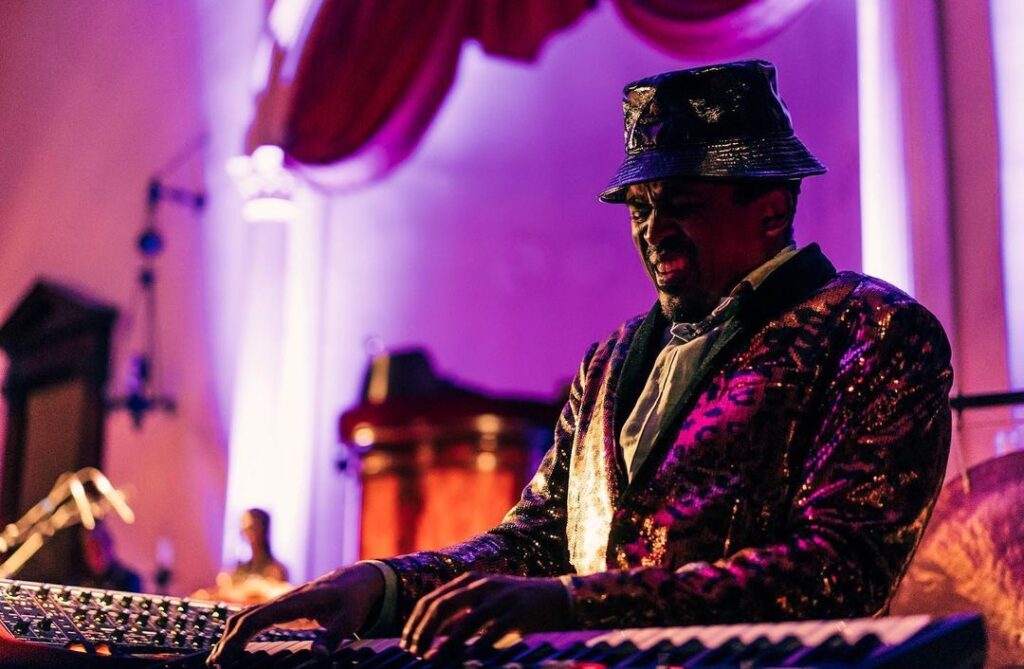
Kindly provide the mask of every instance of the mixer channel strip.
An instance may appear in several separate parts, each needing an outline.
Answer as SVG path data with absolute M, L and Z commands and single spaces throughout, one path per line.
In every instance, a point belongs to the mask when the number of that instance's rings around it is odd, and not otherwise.
M 221 636 L 227 617 L 240 608 L 220 603 L 71 586 L 65 586 L 0 579 L 0 637 L 44 646 L 104 654 L 183 654 L 211 648 Z M 298 640 L 312 638 L 312 631 L 270 630 L 258 636 L 259 641 Z

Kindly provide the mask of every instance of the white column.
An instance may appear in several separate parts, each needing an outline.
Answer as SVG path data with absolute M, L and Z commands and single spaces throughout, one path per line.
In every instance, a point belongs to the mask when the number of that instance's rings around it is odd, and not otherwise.
M 234 388 L 223 557 L 227 566 L 244 555 L 237 525 L 241 512 L 250 507 L 265 508 L 272 516 L 272 540 L 276 556 L 290 568 L 293 580 L 305 580 L 312 505 L 313 459 L 320 376 L 320 327 L 322 310 L 324 205 L 322 195 L 302 186 L 296 195 L 298 215 L 289 223 L 254 223 L 248 229 L 246 244 L 246 275 L 243 281 L 245 293 Z
M 901 114 L 902 94 L 896 56 L 896 39 L 891 12 L 892 8 L 888 0 L 858 0 L 857 7 L 861 209 L 862 215 L 862 266 L 865 272 L 888 281 L 912 294 L 914 290 L 911 251 L 911 228 L 908 220 L 903 147 L 903 127 Z
M 1024 4 L 1018 0 L 992 0 L 991 16 L 995 69 L 1000 158 L 1003 268 L 1008 342 L 1009 374 L 1012 386 L 1016 389 L 1024 388 L 1024 125 L 1021 121 L 1024 117 L 1024 39 Z M 1024 412 L 1017 417 L 1024 420 Z

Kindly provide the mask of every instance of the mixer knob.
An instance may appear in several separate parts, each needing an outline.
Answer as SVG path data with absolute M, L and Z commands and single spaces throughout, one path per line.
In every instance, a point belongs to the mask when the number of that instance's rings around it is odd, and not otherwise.
M 72 591 L 69 587 L 64 587 L 58 595 L 58 599 L 62 601 L 66 602 L 70 600 L 72 596 Z
M 88 591 L 83 591 L 79 595 L 79 600 L 83 603 L 88 603 L 92 597 L 92 593 Z
M 124 640 L 125 636 L 125 631 L 122 629 L 115 629 L 110 635 L 112 642 L 119 643 Z
M 227 608 L 224 604 L 219 604 L 215 606 L 211 616 L 215 619 L 221 619 L 225 617 L 227 612 Z
M 49 597 L 51 591 L 49 587 L 45 585 L 39 587 L 37 591 L 37 598 L 41 599 L 45 599 Z
M 169 619 L 166 615 L 162 615 L 155 621 L 155 625 L 161 628 L 166 628 L 169 623 Z
M 132 604 L 133 598 L 131 595 L 124 595 L 120 600 L 121 605 L 127 607 Z
M 183 613 L 188 611 L 190 607 L 190 600 L 186 599 L 182 599 L 177 608 L 178 611 Z
M 154 639 L 155 643 L 159 645 L 163 644 L 166 640 L 166 632 L 160 631 L 155 634 Z
M 20 584 L 16 583 L 12 583 L 8 588 L 8 593 L 13 596 L 15 596 L 20 592 L 21 588 Z
M 164 598 L 158 603 L 158 609 L 163 612 L 167 612 L 170 607 L 170 599 Z
M 53 620 L 48 617 L 43 617 L 37 624 L 37 628 L 41 631 L 45 632 L 50 631 L 53 627 Z
M 180 645 L 186 641 L 187 637 L 184 631 L 180 631 L 174 635 L 173 640 L 174 643 Z
M 140 626 L 144 626 L 149 622 L 150 614 L 144 611 L 139 613 L 136 619 L 136 624 Z
M 130 611 L 126 610 L 121 610 L 118 614 L 116 618 L 118 622 L 123 623 L 127 623 L 131 615 Z
M 24 634 L 28 632 L 30 628 L 30 622 L 24 619 L 20 619 L 14 626 L 13 631 L 17 634 Z
M 104 605 L 108 605 L 112 603 L 114 598 L 113 594 L 109 592 L 105 592 L 100 598 L 100 603 Z

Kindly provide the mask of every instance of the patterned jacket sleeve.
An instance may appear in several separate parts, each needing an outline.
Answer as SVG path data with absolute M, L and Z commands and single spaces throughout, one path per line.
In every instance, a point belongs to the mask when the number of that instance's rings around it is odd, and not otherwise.
M 944 477 L 950 438 L 949 390 L 952 382 L 948 341 L 934 317 L 913 301 L 868 291 L 858 309 L 849 310 L 850 322 L 835 350 L 838 363 L 824 394 L 821 415 L 795 481 L 786 526 L 771 545 L 748 547 L 716 562 L 692 562 L 675 571 L 654 567 L 602 572 L 568 579 L 580 627 L 589 628 L 866 616 L 884 609 L 920 538 Z
M 448 548 L 436 551 L 423 551 L 383 561 L 395 571 L 399 579 L 398 619 L 404 621 L 410 614 L 417 600 L 428 592 L 468 571 L 474 571 L 529 576 L 557 576 L 571 571 L 566 540 L 566 491 L 570 455 L 577 424 L 586 371 L 597 347 L 595 343 L 588 352 L 570 388 L 570 395 L 555 427 L 553 444 L 515 506 L 508 512 L 502 522 L 490 531 Z

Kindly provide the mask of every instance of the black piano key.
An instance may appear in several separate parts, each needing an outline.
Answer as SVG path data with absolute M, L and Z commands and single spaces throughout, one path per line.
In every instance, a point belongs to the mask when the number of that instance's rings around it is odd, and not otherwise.
M 737 664 L 745 662 L 752 665 L 773 649 L 774 645 L 768 638 L 762 636 L 755 639 L 749 643 L 739 652 L 735 654 L 731 660 Z
M 311 651 L 307 649 L 306 650 L 292 651 L 278 655 L 278 662 L 272 666 L 276 669 L 298 669 L 307 667 L 311 664 L 316 664 L 312 661 L 315 659 Z M 320 664 L 322 666 L 326 664 L 321 661 Z
M 383 664 L 379 665 L 379 669 L 428 669 L 440 666 L 451 666 L 451 662 L 447 665 L 435 663 L 436 662 L 423 660 L 406 651 L 393 655 L 391 659 Z
M 817 646 L 805 648 L 788 658 L 783 666 L 798 666 L 811 665 L 815 663 L 838 663 L 842 661 L 842 657 L 849 651 L 850 645 L 841 634 L 833 634 Z
M 884 646 L 880 638 L 875 633 L 868 633 L 861 638 L 852 646 L 848 661 L 855 662 L 860 662 L 874 655 L 878 650 Z
M 349 661 L 354 657 L 356 650 L 349 646 L 344 646 L 334 651 L 331 655 L 331 660 L 335 662 L 341 661 L 345 662 Z
M 322 662 L 326 666 L 329 664 L 332 668 L 343 669 L 361 666 L 361 663 L 372 658 L 375 652 L 370 648 L 361 648 L 357 649 L 348 647 L 339 650 L 332 654 L 329 662 Z
M 631 656 L 620 659 L 617 664 L 611 665 L 610 669 L 644 669 L 659 666 L 658 658 L 674 648 L 673 644 L 668 641 L 661 641 L 645 650 L 639 651 Z
M 412 655 L 397 645 L 393 645 L 375 654 L 374 656 L 359 664 L 360 669 L 381 669 L 385 667 L 399 659 L 412 659 Z
M 583 661 L 589 661 L 602 662 L 602 660 L 608 653 L 611 647 L 607 642 L 601 642 L 590 646 L 586 646 L 576 655 L 572 659 Z
M 409 653 L 397 646 L 386 649 L 376 654 L 371 658 L 361 661 L 357 666 L 361 669 L 366 666 L 370 666 L 376 669 L 392 668 L 400 666 L 407 666 L 416 659 Z
M 611 645 L 607 653 L 606 652 L 599 661 L 606 666 L 613 666 L 622 662 L 625 658 L 634 657 L 638 652 L 638 648 L 630 641 L 626 641 Z
M 728 665 L 733 657 L 742 652 L 745 645 L 736 638 L 732 638 L 687 659 L 686 663 L 688 669 L 691 667 L 698 668 L 714 667 L 722 665 Z
M 686 666 L 698 668 L 719 667 L 758 666 L 754 663 L 773 647 L 772 641 L 764 637 L 760 637 L 748 643 L 736 638 L 732 638 L 718 645 L 692 657 L 686 662 Z
M 757 659 L 751 661 L 751 667 L 763 667 L 784 666 L 786 661 L 804 648 L 804 645 L 800 639 L 790 634 L 764 650 Z
M 324 660 L 313 652 L 311 648 L 306 648 L 292 653 L 292 654 L 295 659 L 295 666 L 297 667 L 314 660 L 318 660 L 324 665 Z
M 258 652 L 247 653 L 234 664 L 234 667 L 239 668 L 243 667 L 255 669 L 259 669 L 262 667 L 269 667 L 272 660 L 271 655 L 265 651 L 256 651 Z
M 584 642 L 576 642 L 554 652 L 548 659 L 551 660 L 566 660 L 575 658 L 577 654 L 586 649 Z
M 668 665 L 678 665 L 688 661 L 693 657 L 705 651 L 706 647 L 699 641 L 695 639 L 691 639 L 684 644 L 678 647 L 674 646 L 658 654 L 656 658 L 659 665 L 663 664 Z

